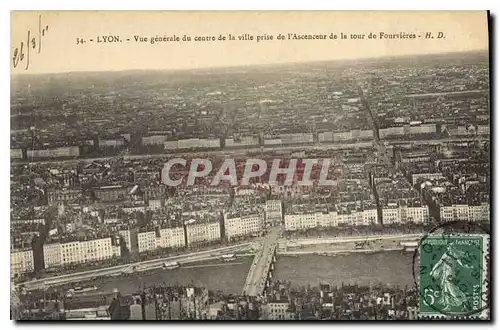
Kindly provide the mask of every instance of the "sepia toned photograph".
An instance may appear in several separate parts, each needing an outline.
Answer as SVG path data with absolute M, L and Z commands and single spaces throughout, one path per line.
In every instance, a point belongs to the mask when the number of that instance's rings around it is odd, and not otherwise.
M 12 11 L 10 17 L 10 319 L 17 321 L 113 320 L 200 321 L 358 321 L 437 320 L 490 321 L 491 116 L 490 13 L 486 11 Z

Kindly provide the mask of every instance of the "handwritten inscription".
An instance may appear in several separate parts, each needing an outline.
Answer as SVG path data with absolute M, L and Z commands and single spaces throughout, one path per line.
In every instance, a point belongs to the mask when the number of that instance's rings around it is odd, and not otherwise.
M 24 63 L 24 69 L 27 70 L 29 69 L 31 58 L 31 52 L 34 51 L 38 54 L 42 51 L 42 41 L 49 29 L 48 25 L 43 26 L 42 21 L 42 17 L 43 16 L 39 15 L 38 20 L 38 31 L 32 34 L 31 30 L 27 30 L 27 36 L 26 41 L 22 41 L 19 46 L 15 48 L 12 59 L 13 63 L 13 67 L 16 68 L 22 63 Z

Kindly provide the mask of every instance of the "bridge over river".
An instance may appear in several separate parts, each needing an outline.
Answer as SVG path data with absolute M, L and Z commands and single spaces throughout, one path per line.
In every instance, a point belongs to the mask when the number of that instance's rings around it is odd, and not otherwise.
M 251 296 L 257 296 L 263 293 L 268 283 L 268 281 L 272 276 L 272 272 L 274 269 L 274 264 L 276 261 L 277 242 L 280 235 L 281 229 L 279 228 L 272 228 L 268 234 L 264 239 L 260 251 L 255 256 L 249 271 L 243 288 L 242 293 Z

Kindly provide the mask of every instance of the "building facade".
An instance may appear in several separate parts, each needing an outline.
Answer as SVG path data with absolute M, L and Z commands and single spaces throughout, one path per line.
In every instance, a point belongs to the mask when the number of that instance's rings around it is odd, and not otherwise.
M 279 224 L 281 223 L 282 219 L 282 205 L 281 200 L 268 200 L 267 199 L 265 208 L 266 216 L 266 224 L 274 225 Z
M 17 277 L 23 274 L 32 272 L 34 269 L 34 263 L 33 250 L 29 248 L 25 248 L 23 249 L 16 249 L 12 250 L 10 255 L 11 273 L 11 278 Z
M 294 314 L 290 310 L 290 304 L 288 300 L 283 300 L 274 300 L 267 303 L 264 307 L 264 313 L 265 319 L 270 320 L 290 320 L 294 319 Z
M 109 259 L 120 256 L 121 254 L 119 246 L 114 244 L 113 239 L 110 237 L 104 238 L 81 241 L 75 241 L 60 243 L 61 242 L 45 244 L 43 248 L 44 254 L 44 260 L 45 268 L 50 268 L 63 266 L 73 264 L 78 264 Z
M 137 234 L 138 240 L 138 252 L 140 253 L 148 251 L 153 251 L 157 249 L 157 235 L 155 230 L 151 231 L 140 232 Z
M 157 241 L 157 247 L 164 248 L 176 248 L 185 246 L 185 240 L 184 229 L 181 227 L 177 227 L 173 228 L 168 228 L 160 229 L 160 237 Z
M 260 214 L 253 214 L 225 217 L 225 233 L 226 237 L 230 239 L 234 237 L 241 237 L 249 235 L 258 233 L 262 231 L 264 227 L 264 214 L 262 213 Z
M 461 204 L 444 206 L 440 206 L 439 209 L 440 220 L 443 221 L 490 221 L 490 205 L 486 203 L 483 203 L 479 205 L 469 205 Z
M 221 239 L 220 224 L 217 220 L 216 222 L 198 223 L 190 224 L 186 226 L 187 238 L 187 243 L 189 247 L 192 243 L 212 242 L 217 241 Z
M 122 186 L 116 185 L 118 186 L 105 186 L 97 188 L 94 190 L 94 194 L 97 200 L 104 202 L 112 202 L 120 200 L 125 200 L 128 194 L 127 188 Z

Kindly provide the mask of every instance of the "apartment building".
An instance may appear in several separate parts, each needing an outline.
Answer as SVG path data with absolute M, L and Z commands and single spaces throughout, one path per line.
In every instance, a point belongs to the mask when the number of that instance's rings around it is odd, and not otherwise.
M 181 247 L 185 246 L 185 242 L 184 229 L 181 227 L 176 227 L 174 228 L 159 228 L 152 230 L 141 232 L 137 234 L 138 250 L 139 253 L 149 251 L 153 251 L 157 249 L 164 248 L 172 248 Z
M 194 243 L 208 242 L 212 242 L 217 241 L 221 239 L 220 224 L 218 221 L 212 221 L 214 222 L 198 223 L 186 224 L 187 242 L 188 246 Z
M 30 248 L 18 248 L 12 250 L 10 256 L 11 278 L 17 277 L 23 274 L 32 272 L 34 269 L 34 263 L 33 250 Z
M 81 241 L 75 240 L 62 242 L 58 242 L 45 244 L 43 248 L 45 268 L 59 267 L 71 264 L 76 264 L 104 260 L 120 256 L 120 248 L 110 236 L 106 238 L 91 239 Z
M 439 206 L 440 221 L 456 221 L 460 220 L 467 221 L 489 221 L 490 217 L 490 205 L 486 203 L 483 203 L 479 205 L 469 205 L 461 204 L 445 206 Z
M 261 232 L 264 227 L 264 213 L 257 213 L 253 214 L 244 214 L 226 215 L 224 220 L 225 226 L 225 234 L 228 239 L 235 237 L 241 237 Z
M 265 208 L 266 220 L 266 224 L 270 224 L 273 225 L 281 223 L 282 219 L 282 205 L 281 200 L 269 200 L 267 201 L 266 202 Z

